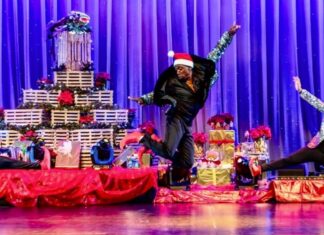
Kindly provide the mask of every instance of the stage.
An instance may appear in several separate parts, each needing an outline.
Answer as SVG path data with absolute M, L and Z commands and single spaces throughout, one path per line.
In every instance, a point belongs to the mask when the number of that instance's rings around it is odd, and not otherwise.
M 158 170 L 155 168 L 132 169 L 116 168 L 112 169 L 98 170 L 91 169 L 79 170 L 66 169 L 40 170 L 0 170 L 0 177 L 1 182 L 0 191 L 0 200 L 5 204 L 17 207 L 44 207 L 48 206 L 55 207 L 62 207 L 85 206 L 118 204 L 131 202 L 136 203 L 153 203 L 157 204 L 170 203 L 260 203 L 274 202 L 287 203 L 324 202 L 324 180 L 321 178 L 312 178 L 308 179 L 301 177 L 295 180 L 290 179 L 272 180 L 267 188 L 257 190 L 247 187 L 236 190 L 233 184 L 222 186 L 204 186 L 196 184 L 192 184 L 189 191 L 181 190 L 173 190 L 163 187 L 158 187 L 157 183 L 158 175 Z

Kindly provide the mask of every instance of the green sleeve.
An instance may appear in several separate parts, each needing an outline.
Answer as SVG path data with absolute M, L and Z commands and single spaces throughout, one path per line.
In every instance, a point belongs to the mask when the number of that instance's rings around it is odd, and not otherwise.
M 143 101 L 145 105 L 153 104 L 153 99 L 154 93 L 152 90 L 152 92 L 145 94 L 140 97 Z
M 225 32 L 220 39 L 217 44 L 209 53 L 207 57 L 207 59 L 213 60 L 215 64 L 218 62 L 224 53 L 226 49 L 230 44 L 232 40 L 233 36 L 234 35 L 231 35 L 227 32 Z M 210 87 L 216 82 L 219 76 L 217 70 L 215 70 L 215 75 L 211 78 Z

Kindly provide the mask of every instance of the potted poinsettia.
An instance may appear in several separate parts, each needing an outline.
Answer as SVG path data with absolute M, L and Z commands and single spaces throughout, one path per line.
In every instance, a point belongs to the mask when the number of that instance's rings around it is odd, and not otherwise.
M 195 158 L 201 158 L 203 157 L 205 153 L 204 150 L 204 146 L 207 141 L 207 138 L 205 133 L 199 132 L 200 133 L 197 132 L 193 133 L 194 147 L 194 154 Z
M 110 89 L 110 74 L 109 74 L 106 72 L 101 72 L 97 73 L 97 74 L 95 78 L 94 84 L 96 88 L 98 88 L 102 90 L 107 89 L 107 90 Z
M 218 114 L 213 116 L 208 119 L 207 124 L 210 125 L 211 129 L 216 130 L 228 130 L 232 129 L 234 120 L 234 117 L 229 113 L 221 113 L 223 114 Z
M 258 152 L 264 153 L 268 152 L 268 145 L 266 140 L 267 140 L 271 139 L 272 135 L 271 130 L 268 126 L 263 125 L 255 128 L 250 129 L 245 135 L 250 137 L 253 140 L 254 144 L 255 151 Z

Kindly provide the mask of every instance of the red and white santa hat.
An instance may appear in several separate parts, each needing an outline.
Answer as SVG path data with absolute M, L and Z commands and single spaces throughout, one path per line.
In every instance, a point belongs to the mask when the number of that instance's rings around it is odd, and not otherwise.
M 179 65 L 184 65 L 193 68 L 194 66 L 193 60 L 189 53 L 174 53 L 174 51 L 169 51 L 168 54 L 169 57 L 173 57 L 174 58 L 174 62 L 173 64 L 174 66 Z

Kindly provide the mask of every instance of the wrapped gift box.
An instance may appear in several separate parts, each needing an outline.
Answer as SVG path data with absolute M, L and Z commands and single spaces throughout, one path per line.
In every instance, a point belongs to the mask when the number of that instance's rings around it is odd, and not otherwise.
M 219 152 L 219 156 L 222 158 L 220 160 L 225 163 L 232 163 L 235 149 L 234 143 L 235 141 L 235 134 L 234 130 L 210 130 L 209 133 L 209 149 L 214 151 Z
M 57 153 L 55 167 L 58 168 L 79 168 L 80 160 L 81 142 L 75 141 L 60 141 L 57 147 Z
M 150 167 L 151 163 L 151 155 L 149 153 L 145 153 L 142 155 L 141 166 L 142 167 Z
M 231 183 L 231 175 L 233 172 L 233 168 L 231 167 L 227 167 L 229 168 L 198 168 L 197 171 L 197 182 L 198 184 L 207 185 L 225 185 Z

